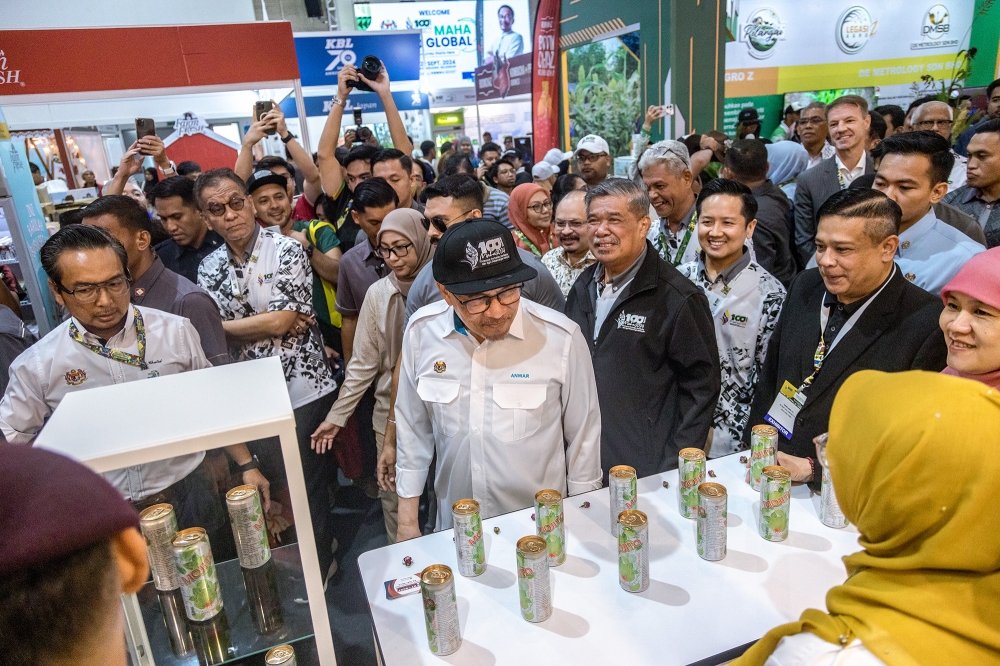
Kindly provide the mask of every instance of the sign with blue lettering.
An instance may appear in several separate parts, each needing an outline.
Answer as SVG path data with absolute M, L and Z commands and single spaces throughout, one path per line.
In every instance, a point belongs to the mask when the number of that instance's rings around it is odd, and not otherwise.
M 294 39 L 302 86 L 337 85 L 337 75 L 344 66 L 349 64 L 358 67 L 366 55 L 374 55 L 384 62 L 391 82 L 420 80 L 421 35 L 419 31 L 391 31 L 387 32 L 346 33 L 297 33 Z
M 349 117 L 356 108 L 366 112 L 384 112 L 384 106 L 376 93 L 352 92 L 348 98 L 345 110 L 345 117 Z M 398 110 L 403 111 L 429 109 L 429 98 L 427 94 L 416 91 L 393 92 L 392 96 Z M 332 106 L 332 96 L 306 96 L 304 100 L 307 117 L 322 116 L 328 115 Z M 297 115 L 294 96 L 290 95 L 283 100 L 279 105 L 286 116 L 293 117 Z

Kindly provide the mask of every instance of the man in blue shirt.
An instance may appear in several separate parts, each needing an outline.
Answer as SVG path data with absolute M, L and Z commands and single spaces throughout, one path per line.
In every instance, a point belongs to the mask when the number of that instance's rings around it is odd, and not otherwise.
M 893 136 L 884 140 L 876 149 L 881 159 L 874 183 L 874 189 L 880 190 L 899 205 L 902 211 L 896 262 L 906 279 L 929 292 L 938 294 L 971 256 L 985 250 L 985 247 L 936 217 L 933 208 L 947 193 L 949 175 L 955 162 L 948 141 L 933 131 L 918 131 Z

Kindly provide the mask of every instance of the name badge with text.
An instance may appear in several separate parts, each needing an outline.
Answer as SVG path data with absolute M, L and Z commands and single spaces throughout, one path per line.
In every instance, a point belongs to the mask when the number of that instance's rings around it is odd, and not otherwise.
M 795 419 L 805 404 L 806 396 L 789 382 L 785 381 L 782 388 L 765 417 L 765 421 L 777 428 L 785 438 L 792 439 Z

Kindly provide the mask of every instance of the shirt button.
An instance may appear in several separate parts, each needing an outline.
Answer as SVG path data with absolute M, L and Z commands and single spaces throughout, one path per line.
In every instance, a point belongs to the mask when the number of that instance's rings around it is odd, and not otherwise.
M 475 471 L 477 472 L 481 471 L 481 467 L 479 465 L 475 465 L 474 468 Z
M 517 404 L 518 407 L 522 407 L 522 402 L 520 401 L 518 401 Z
M 477 434 L 479 433 L 479 429 L 477 428 L 473 428 L 472 431 L 473 433 Z

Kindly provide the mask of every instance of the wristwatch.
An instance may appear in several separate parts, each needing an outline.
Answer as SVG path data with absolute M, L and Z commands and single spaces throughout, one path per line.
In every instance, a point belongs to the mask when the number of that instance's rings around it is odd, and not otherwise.
M 305 246 L 304 250 L 307 257 L 310 261 L 312 257 L 316 247 L 311 244 L 310 244 L 306 246 Z
M 163 173 L 165 177 L 171 177 L 176 175 L 176 171 L 171 165 L 166 168 L 160 168 L 161 172 Z
M 252 455 L 251 461 L 243 465 L 238 466 L 241 473 L 245 473 L 251 470 L 255 469 L 259 469 L 259 460 L 256 455 Z
M 341 100 L 335 96 L 332 100 L 332 103 L 335 104 L 339 105 L 343 107 L 346 107 L 346 100 Z
M 286 144 L 288 143 L 295 138 L 293 134 L 290 132 L 288 132 L 285 137 L 281 138 L 282 143 Z

